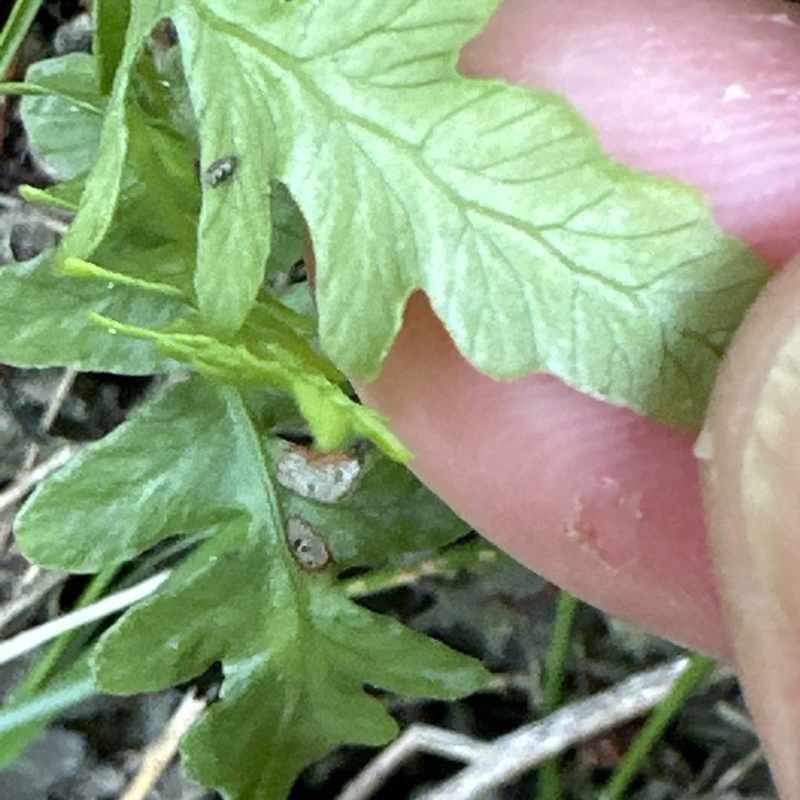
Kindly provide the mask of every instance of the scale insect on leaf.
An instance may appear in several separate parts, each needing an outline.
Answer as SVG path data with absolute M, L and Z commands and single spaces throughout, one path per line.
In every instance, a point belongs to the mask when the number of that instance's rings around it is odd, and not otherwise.
M 238 168 L 240 161 L 239 157 L 234 154 L 230 154 L 219 158 L 212 163 L 206 170 L 203 177 L 203 182 L 211 188 L 215 188 L 230 179 Z
M 295 560 L 306 572 L 320 572 L 327 566 L 331 559 L 331 555 L 323 538 L 306 522 L 298 517 L 293 517 L 287 521 L 286 530 L 286 536 L 290 551 Z

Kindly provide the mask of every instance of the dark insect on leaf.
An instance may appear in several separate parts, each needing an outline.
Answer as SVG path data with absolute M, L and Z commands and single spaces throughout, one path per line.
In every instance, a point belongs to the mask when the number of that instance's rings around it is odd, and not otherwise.
M 309 572 L 319 572 L 327 566 L 331 559 L 330 553 L 324 539 L 307 523 L 298 517 L 289 518 L 286 528 L 286 534 L 290 551 L 294 558 L 303 569 Z
M 205 172 L 203 180 L 205 184 L 212 188 L 214 188 L 232 177 L 239 165 L 239 157 L 233 154 L 230 154 L 219 158 L 210 165 Z

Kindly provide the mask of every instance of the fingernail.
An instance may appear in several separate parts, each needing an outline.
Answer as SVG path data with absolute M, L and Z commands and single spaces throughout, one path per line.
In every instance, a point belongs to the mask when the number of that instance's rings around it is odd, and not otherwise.
M 797 263 L 776 276 L 751 311 L 735 339 L 716 388 L 706 428 L 695 449 L 701 459 L 704 449 L 708 454 L 707 478 L 728 507 L 721 510 L 722 515 L 739 533 L 727 534 L 722 546 L 730 549 L 733 539 L 743 537 L 759 581 L 773 595 L 790 618 L 800 620 L 800 582 L 796 574 L 800 566 L 800 270 Z
M 754 410 L 751 430 L 746 438 L 742 456 L 741 489 L 744 532 L 759 576 L 767 588 L 773 592 L 789 617 L 800 621 L 800 581 L 797 576 L 800 565 L 800 316 L 772 360 Z
M 705 506 L 713 556 L 747 699 L 756 720 L 778 786 L 786 800 L 800 800 L 800 705 L 796 691 L 800 683 L 800 566 L 800 260 L 796 260 L 773 279 L 752 308 L 733 340 L 715 388 L 704 431 L 694 450 L 703 465 Z

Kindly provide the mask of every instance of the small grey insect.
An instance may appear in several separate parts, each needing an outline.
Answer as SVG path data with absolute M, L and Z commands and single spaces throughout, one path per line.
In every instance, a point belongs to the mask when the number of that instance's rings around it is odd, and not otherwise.
M 293 517 L 288 520 L 286 528 L 286 536 L 291 554 L 300 566 L 308 572 L 319 572 L 327 566 L 331 559 L 331 555 L 323 538 L 306 522 L 298 517 Z
M 232 177 L 239 165 L 239 157 L 233 154 L 218 158 L 205 171 L 203 179 L 204 183 L 211 188 L 215 188 Z

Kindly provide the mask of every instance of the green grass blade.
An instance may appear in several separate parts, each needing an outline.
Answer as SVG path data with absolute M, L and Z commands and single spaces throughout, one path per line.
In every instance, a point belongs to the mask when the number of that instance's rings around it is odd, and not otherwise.
M 636 740 L 620 761 L 612 778 L 601 795 L 602 800 L 620 800 L 633 779 L 641 768 L 649 752 L 662 736 L 667 726 L 673 717 L 682 707 L 688 698 L 712 673 L 716 665 L 716 661 L 705 655 L 693 654 L 688 667 L 677 680 L 670 694 L 654 709 Z
M 561 692 L 566 659 L 569 648 L 573 621 L 580 604 L 579 600 L 562 589 L 559 595 L 554 621 L 552 637 L 546 660 L 544 694 L 544 713 L 549 714 L 556 710 L 561 702 Z M 553 757 L 542 764 L 538 776 L 537 794 L 538 800 L 558 800 L 562 796 L 558 757 Z
M 14 58 L 32 24 L 41 4 L 41 0 L 18 0 L 12 8 L 7 21 L 0 34 L 0 78 L 6 77 Z
M 58 637 L 30 669 L 25 677 L 6 700 L 4 709 L 0 711 L 0 769 L 12 763 L 26 747 L 38 737 L 52 718 L 66 708 L 96 693 L 96 684 L 88 669 L 88 660 L 85 655 L 80 656 L 70 655 L 66 651 L 79 652 L 85 641 L 86 631 L 74 630 Z M 115 576 L 117 570 L 109 569 L 94 577 L 79 599 L 76 608 L 88 606 L 99 598 Z M 65 675 L 62 668 L 65 663 L 70 664 Z
M 96 682 L 91 676 L 72 679 L 55 688 L 44 691 L 29 700 L 0 711 L 0 734 L 9 734 L 36 724 L 38 731 L 45 726 L 53 717 L 72 706 L 89 698 L 97 692 Z

